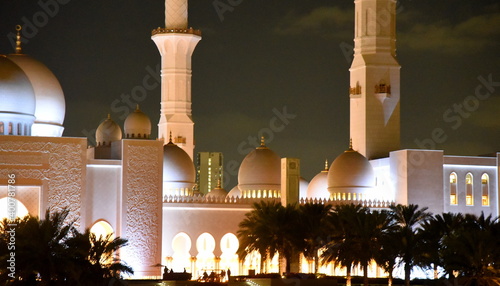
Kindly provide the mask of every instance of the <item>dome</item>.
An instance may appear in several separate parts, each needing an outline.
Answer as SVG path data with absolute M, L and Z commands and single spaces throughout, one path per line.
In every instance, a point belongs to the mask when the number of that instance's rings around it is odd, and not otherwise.
M 137 105 L 136 110 L 128 115 L 124 123 L 124 128 L 125 138 L 129 138 L 148 139 L 150 138 L 151 130 L 151 122 L 149 117 L 139 109 L 139 105 Z
M 262 139 L 261 145 L 247 155 L 242 162 L 239 169 L 238 177 L 239 187 L 244 197 L 246 197 L 249 192 L 261 191 L 266 192 L 273 191 L 273 193 L 278 193 L 281 188 L 281 158 L 273 151 L 266 147 Z
M 205 196 L 205 197 L 210 198 L 218 198 L 222 199 L 226 197 L 228 194 L 228 193 L 225 189 L 221 187 L 221 183 L 219 178 L 217 186 L 208 193 Z
M 53 73 L 41 62 L 27 55 L 21 54 L 12 54 L 7 56 L 10 60 L 19 66 L 27 76 L 32 86 L 34 92 L 36 104 L 35 113 L 35 120 L 32 130 L 32 136 L 46 136 L 61 137 L 64 129 L 63 124 L 65 113 L 65 98 L 60 83 Z
M 317 198 L 328 199 L 330 198 L 330 194 L 328 191 L 328 163 L 329 162 L 325 161 L 325 169 L 323 170 L 314 177 L 309 184 L 308 188 L 307 189 L 307 198 Z
M 237 184 L 236 186 L 231 189 L 231 190 L 227 195 L 227 197 L 233 197 L 233 198 L 237 197 L 241 197 L 241 192 Z
M 35 119 L 35 108 L 36 104 L 34 91 L 29 79 L 25 72 L 17 65 L 5 56 L 0 55 L 0 130 L 0 134 L 27 135 L 31 135 L 31 127 Z M 10 129 L 8 126 L 12 126 Z
M 338 193 L 356 193 L 365 195 L 365 192 L 371 190 L 375 185 L 375 177 L 373 168 L 367 158 L 350 148 L 335 159 L 330 168 L 328 175 L 328 189 L 331 194 Z
M 120 126 L 114 122 L 111 118 L 109 114 L 108 113 L 108 118 L 100 124 L 96 131 L 96 140 L 97 146 L 104 145 L 109 145 L 114 141 L 118 141 L 122 139 L 122 132 Z
M 193 162 L 187 153 L 171 141 L 163 147 L 163 191 L 164 195 L 183 196 L 192 195 L 194 185 L 195 185 L 196 174 Z

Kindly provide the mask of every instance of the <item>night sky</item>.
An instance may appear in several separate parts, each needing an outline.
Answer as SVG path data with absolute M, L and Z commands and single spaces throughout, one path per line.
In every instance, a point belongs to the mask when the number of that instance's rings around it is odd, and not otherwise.
M 232 188 L 236 183 L 237 166 L 260 135 L 268 136 L 267 145 L 282 157 L 297 157 L 301 159 L 302 176 L 309 180 L 323 168 L 325 159 L 332 160 L 349 146 L 349 71 L 353 42 L 353 1 L 300 0 L 197 0 L 189 3 L 189 25 L 202 31 L 203 35 L 193 55 L 193 116 L 195 123 L 196 151 L 219 151 L 224 153 L 226 166 L 226 189 Z M 489 154 L 500 150 L 500 3 L 496 0 L 414 0 L 399 1 L 397 17 L 397 52 L 401 70 L 401 130 L 402 148 L 419 148 L 419 142 L 428 142 L 435 130 L 442 130 L 444 136 L 436 146 L 424 145 L 428 149 L 445 149 L 445 154 L 462 155 Z M 67 101 L 64 136 L 87 137 L 109 113 L 120 126 L 129 111 L 133 111 L 137 102 L 152 121 L 154 138 L 159 115 L 160 87 L 150 88 L 145 95 L 131 97 L 132 107 L 124 99 L 143 84 L 144 78 L 159 73 L 160 56 L 154 43 L 150 38 L 152 29 L 164 25 L 164 1 L 152 1 L 0 0 L 0 53 L 7 54 L 13 52 L 10 36 L 17 24 L 24 24 L 24 52 L 45 63 L 60 80 Z M 271 120 L 285 112 L 285 126 L 269 134 Z

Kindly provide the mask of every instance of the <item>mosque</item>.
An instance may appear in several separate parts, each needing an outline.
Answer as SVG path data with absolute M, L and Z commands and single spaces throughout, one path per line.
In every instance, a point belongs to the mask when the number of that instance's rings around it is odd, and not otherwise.
M 237 186 L 226 192 L 219 182 L 209 193 L 200 192 L 196 186 L 196 170 L 194 166 L 194 125 L 191 114 L 191 56 L 201 37 L 201 32 L 187 25 L 187 0 L 166 0 L 165 27 L 153 29 L 152 38 L 161 55 L 161 114 L 158 125 L 158 139 L 151 138 L 151 120 L 139 107 L 126 118 L 123 129 L 108 116 L 98 127 L 96 133 L 96 146 L 88 146 L 86 138 L 62 137 L 65 112 L 65 98 L 57 78 L 44 64 L 23 53 L 19 37 L 15 53 L 0 56 L 0 176 L 0 216 L 6 217 L 11 201 L 17 201 L 17 213 L 41 216 L 47 208 L 58 210 L 69 207 L 71 216 L 80 230 L 87 228 L 96 233 L 111 233 L 129 240 L 129 245 L 119 254 L 135 271 L 133 278 L 158 277 L 161 264 L 180 272 L 184 269 L 196 275 L 204 270 L 231 269 L 233 274 L 247 274 L 249 270 L 261 271 L 258 254 L 251 254 L 243 261 L 239 261 L 236 252 L 239 244 L 236 235 L 239 223 L 256 200 L 280 200 L 283 204 L 312 202 L 338 204 L 354 202 L 374 208 L 384 208 L 394 203 L 426 205 L 434 213 L 455 212 L 499 215 L 498 185 L 500 153 L 485 157 L 447 156 L 440 150 L 400 150 L 400 66 L 396 58 L 395 0 L 355 0 L 355 17 L 354 58 L 350 70 L 350 123 L 351 143 L 347 150 L 324 168 L 309 183 L 300 178 L 300 160 L 296 158 L 282 158 L 267 146 L 265 140 L 245 157 L 240 166 Z M 320 271 L 332 275 L 340 275 L 346 271 L 325 264 Z M 311 261 L 303 260 L 297 271 L 307 272 L 314 268 Z M 271 272 L 278 272 L 278 264 L 276 258 L 266 265 Z M 371 267 L 369 276 L 385 276 L 379 268 Z M 13 175 L 16 181 L 8 181 Z

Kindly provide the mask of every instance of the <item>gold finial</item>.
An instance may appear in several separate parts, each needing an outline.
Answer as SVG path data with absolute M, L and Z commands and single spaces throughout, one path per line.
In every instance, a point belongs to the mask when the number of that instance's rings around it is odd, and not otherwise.
M 170 131 L 169 134 L 169 143 L 173 143 L 172 140 L 172 131 Z
M 139 104 L 136 104 L 136 111 L 140 111 Z
M 325 167 L 324 171 L 328 171 L 329 169 L 328 161 L 329 160 L 325 159 Z
M 22 29 L 22 26 L 20 25 L 16 25 L 16 29 L 17 33 L 16 38 L 16 46 L 15 50 L 16 54 L 22 54 L 21 40 L 21 36 L 20 33 Z
M 107 114 L 107 119 L 111 119 L 110 113 Z
M 265 140 L 264 136 L 261 136 L 261 143 L 260 147 L 265 147 L 266 145 L 265 144 Z
M 349 147 L 349 151 L 353 151 L 352 138 L 350 138 Z
M 217 181 L 217 185 L 216 188 L 220 189 L 221 187 L 221 177 L 219 176 Z

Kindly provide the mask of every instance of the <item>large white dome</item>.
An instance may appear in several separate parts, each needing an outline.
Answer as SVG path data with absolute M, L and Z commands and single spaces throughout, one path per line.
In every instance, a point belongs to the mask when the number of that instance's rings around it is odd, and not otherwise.
M 46 136 L 61 137 L 64 129 L 63 124 L 65 113 L 65 98 L 60 83 L 52 72 L 41 62 L 27 55 L 21 54 L 10 54 L 7 57 L 22 69 L 27 76 L 30 82 L 34 92 L 36 104 L 35 113 L 35 121 L 32 127 L 32 136 Z
M 31 135 L 31 127 L 35 119 L 35 108 L 36 104 L 34 91 L 29 79 L 25 72 L 17 65 L 5 56 L 0 54 L 0 133 L 6 135 L 10 134 L 15 135 Z
M 164 145 L 163 152 L 163 195 L 180 196 L 187 196 L 193 194 L 193 188 L 195 184 L 196 174 L 193 162 L 187 153 L 182 149 L 170 141 L 168 144 Z
M 350 148 L 346 151 L 337 157 L 332 164 L 328 173 L 328 190 L 333 197 L 339 194 L 352 194 L 347 196 L 347 198 L 358 199 L 366 197 L 369 191 L 372 190 L 375 185 L 375 177 L 373 168 L 367 158 Z
M 241 190 L 243 197 L 255 196 L 255 192 L 262 192 L 261 196 L 267 197 L 270 196 L 277 196 L 281 188 L 281 159 L 276 153 L 265 146 L 263 141 L 261 145 L 252 151 L 245 157 L 240 166 L 238 175 L 239 189 Z

